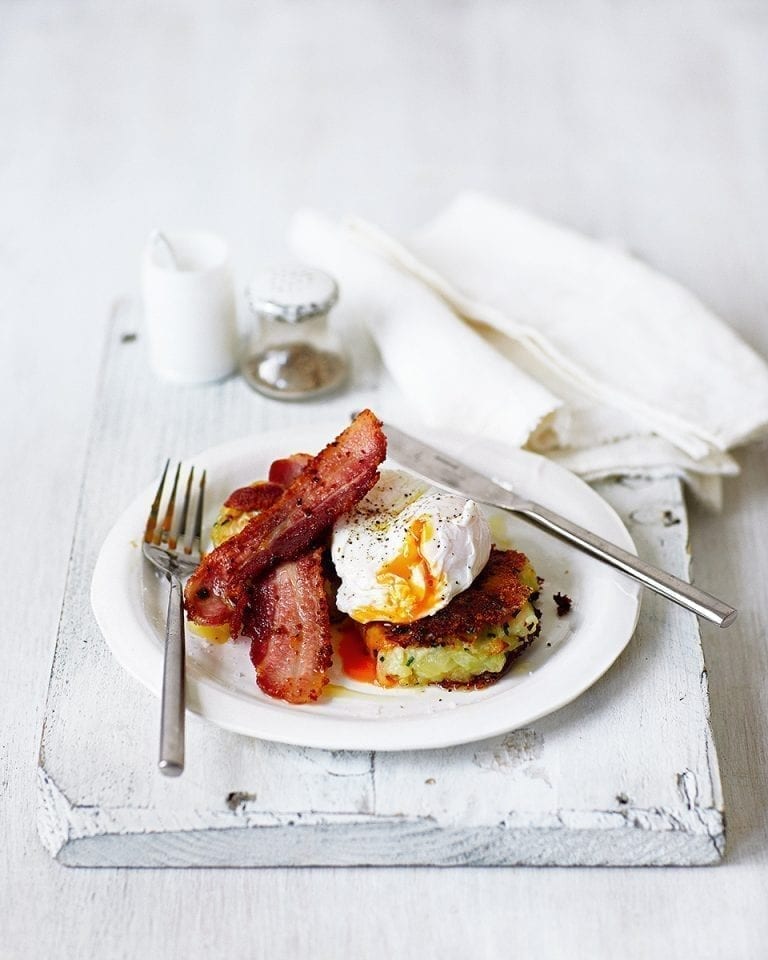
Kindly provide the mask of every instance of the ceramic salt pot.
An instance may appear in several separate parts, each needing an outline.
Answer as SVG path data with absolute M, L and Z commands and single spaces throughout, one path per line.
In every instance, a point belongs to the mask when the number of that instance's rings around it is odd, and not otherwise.
M 143 304 L 152 366 L 160 378 L 182 384 L 202 384 L 222 379 L 236 370 L 238 340 L 234 288 L 227 245 L 220 237 L 206 232 L 155 232 L 150 237 L 144 252 L 142 271 Z
M 254 326 L 241 365 L 242 374 L 251 387 L 268 397 L 287 400 L 301 400 L 329 393 L 340 387 L 347 377 L 348 363 L 338 337 L 328 322 L 328 315 L 338 299 L 339 292 L 335 279 L 320 270 L 300 265 L 286 265 L 266 269 L 253 278 L 245 291 Z

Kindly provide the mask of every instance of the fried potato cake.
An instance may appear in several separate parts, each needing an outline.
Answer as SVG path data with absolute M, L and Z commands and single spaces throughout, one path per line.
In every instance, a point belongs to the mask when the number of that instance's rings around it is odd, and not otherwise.
M 447 686 L 483 686 L 497 679 L 513 659 L 525 650 L 540 633 L 540 614 L 535 605 L 540 583 L 526 555 L 515 550 L 499 550 L 494 547 L 486 566 L 470 587 L 453 599 L 449 605 L 436 613 L 409 624 L 395 624 L 379 621 L 364 625 L 363 635 L 366 646 L 376 659 L 376 679 L 379 684 L 386 687 L 437 684 Z

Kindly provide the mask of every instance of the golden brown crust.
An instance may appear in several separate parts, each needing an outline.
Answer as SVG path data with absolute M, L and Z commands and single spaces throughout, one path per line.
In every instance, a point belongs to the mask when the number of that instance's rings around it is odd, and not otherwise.
M 534 597 L 533 591 L 519 577 L 527 562 L 525 554 L 512 550 L 501 551 L 494 547 L 486 566 L 470 587 L 454 598 L 446 607 L 434 614 L 408 624 L 394 624 L 378 621 L 367 624 L 364 629 L 365 642 L 369 649 L 378 650 L 388 646 L 435 646 L 447 643 L 459 636 L 479 634 L 482 630 L 511 620 L 528 600 Z

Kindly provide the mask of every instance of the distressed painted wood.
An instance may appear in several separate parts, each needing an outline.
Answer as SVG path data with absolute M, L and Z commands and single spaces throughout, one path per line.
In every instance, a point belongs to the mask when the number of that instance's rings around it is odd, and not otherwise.
M 230 239 L 240 287 L 257 265 L 284 252 L 284 226 L 295 207 L 308 202 L 334 213 L 361 213 L 404 235 L 464 187 L 480 187 L 597 237 L 617 240 L 697 293 L 768 356 L 766 128 L 768 9 L 760 0 L 682 0 L 673 4 L 631 4 L 605 0 L 382 3 L 378 0 L 234 0 L 107 4 L 29 0 L 0 8 L 0 115 L 2 119 L 0 301 L 1 486 L 4 536 L 0 767 L 0 953 L 2 959 L 269 956 L 276 960 L 417 957 L 493 959 L 521 951 L 542 958 L 749 960 L 763 956 L 768 938 L 768 549 L 768 446 L 737 452 L 744 473 L 728 483 L 722 515 L 690 510 L 695 580 L 736 604 L 741 616 L 727 632 L 703 626 L 713 725 L 728 813 L 728 855 L 717 869 L 344 868 L 229 870 L 65 869 L 43 849 L 36 831 L 36 768 L 48 679 L 68 564 L 108 307 L 117 292 L 137 290 L 138 252 L 155 225 L 211 227 Z M 136 472 L 143 481 L 155 466 L 146 459 Z
M 717 862 L 724 850 L 724 826 L 717 764 L 709 728 L 706 680 L 696 619 L 654 596 L 646 595 L 636 637 L 610 673 L 575 703 L 528 728 L 479 743 L 440 750 L 404 753 L 329 752 L 272 744 L 232 734 L 190 716 L 187 773 L 178 781 L 163 780 L 154 769 L 158 711 L 155 699 L 117 665 L 95 626 L 89 604 L 89 585 L 96 553 L 122 502 L 152 477 L 166 452 L 180 456 L 252 427 L 254 415 L 287 414 L 297 423 L 302 408 L 277 406 L 252 395 L 239 380 L 202 390 L 158 385 L 148 370 L 136 313 L 121 303 L 109 338 L 49 690 L 39 770 L 39 830 L 45 847 L 63 863 L 74 865 L 198 866 L 409 864 L 458 865 L 700 864 Z M 679 574 L 687 571 L 687 522 L 678 481 L 604 483 L 600 489 L 626 521 L 643 555 Z M 351 392 L 328 403 L 341 420 L 366 392 L 355 383 Z M 374 401 L 376 410 L 388 408 L 391 394 L 385 380 Z M 164 412 L 154 431 L 145 430 L 155 408 Z

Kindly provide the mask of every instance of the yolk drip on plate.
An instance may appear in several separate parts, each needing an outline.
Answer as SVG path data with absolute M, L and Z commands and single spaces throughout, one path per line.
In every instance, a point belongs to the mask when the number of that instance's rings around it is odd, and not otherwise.
M 376 676 L 376 663 L 371 651 L 367 648 L 359 627 L 353 622 L 347 618 L 343 623 L 333 628 L 337 642 L 336 646 L 341 662 L 344 674 L 354 680 L 366 683 L 373 683 Z
M 447 580 L 444 574 L 435 577 L 423 551 L 424 545 L 432 539 L 434 531 L 429 517 L 421 517 L 414 520 L 409 527 L 400 552 L 393 558 L 381 566 L 376 575 L 376 582 L 386 588 L 387 598 L 386 607 L 378 608 L 369 606 L 356 608 L 352 614 L 353 618 L 360 622 L 369 622 L 373 620 L 387 620 L 394 623 L 408 623 L 430 612 L 445 591 Z

